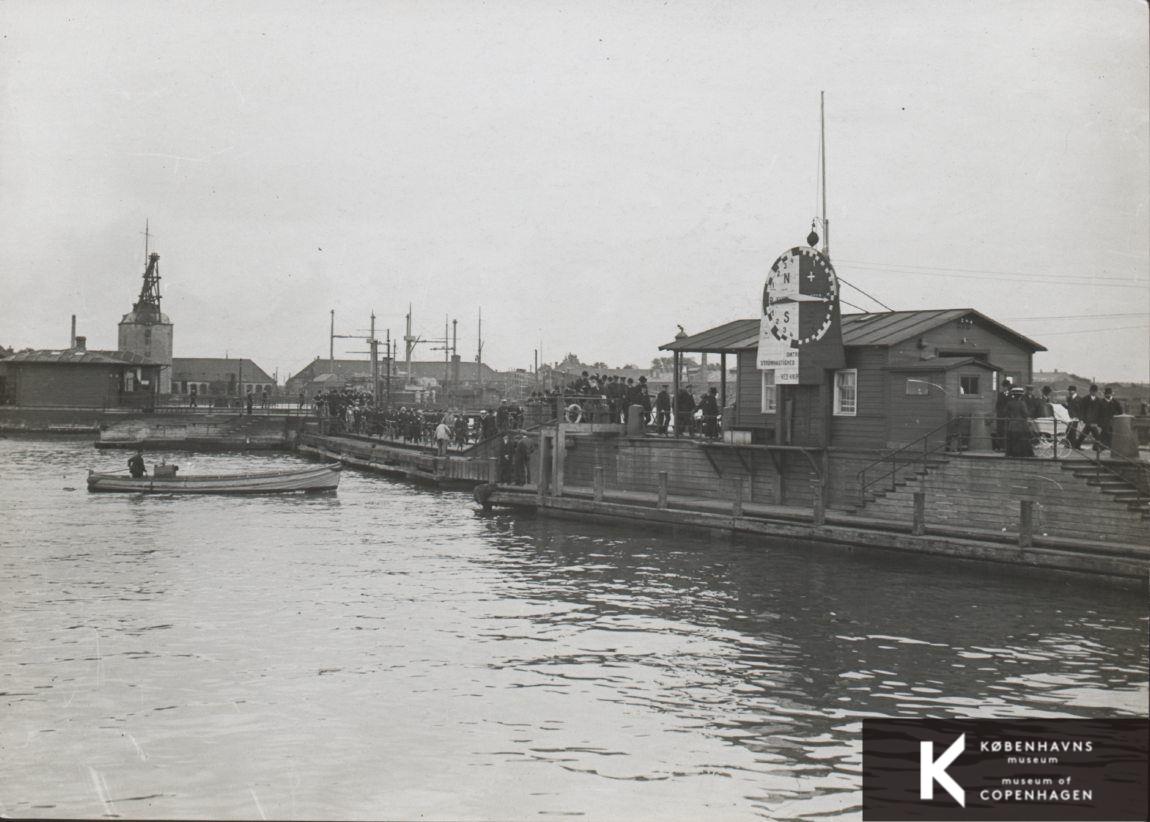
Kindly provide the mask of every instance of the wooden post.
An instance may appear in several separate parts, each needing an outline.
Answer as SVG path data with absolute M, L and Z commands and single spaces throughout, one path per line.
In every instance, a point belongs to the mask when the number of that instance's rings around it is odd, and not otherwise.
M 720 354 L 721 377 L 720 388 L 720 410 L 725 409 L 727 405 L 726 378 L 727 370 L 727 364 L 726 353 L 725 351 Z M 733 420 L 723 420 L 723 428 L 724 432 L 733 424 Z
M 489 467 L 490 475 L 490 482 L 493 484 L 498 484 L 500 478 L 499 475 L 499 457 L 489 457 L 490 469 Z
M 553 495 L 560 498 L 563 494 L 564 486 L 564 469 L 566 445 L 566 438 L 564 430 L 561 423 L 557 427 L 557 433 L 554 453 L 552 458 L 554 469 L 554 474 Z M 562 407 L 560 407 L 560 413 L 562 413 Z
M 923 535 L 925 532 L 925 493 L 922 491 L 917 491 L 913 493 L 914 508 L 913 513 L 912 534 L 917 535 Z
M 595 501 L 602 501 L 604 493 L 604 471 L 603 467 L 598 465 L 594 467 L 593 478 L 593 492 Z
M 743 478 L 739 477 L 733 479 L 732 483 L 734 495 L 732 511 L 734 517 L 743 517 L 743 489 L 744 483 Z
M 677 401 L 680 385 L 680 353 L 677 351 L 673 351 L 673 373 L 671 402 L 672 416 L 674 420 L 674 436 L 679 436 L 680 426 L 679 420 L 677 414 Z
M 815 481 L 812 483 L 813 499 L 813 524 L 817 527 L 822 527 L 825 523 L 825 502 L 824 489 L 820 481 Z
M 1033 516 L 1033 508 L 1034 504 L 1033 500 L 1024 499 L 1020 501 L 1020 518 L 1018 542 L 1020 547 L 1024 548 L 1033 546 L 1033 529 L 1034 525 Z
M 539 464 L 537 475 L 537 493 L 538 501 L 541 505 L 548 486 L 549 475 L 547 462 L 549 456 L 551 440 L 542 432 L 540 433 Z
M 668 506 L 668 472 L 661 470 L 658 474 L 658 509 L 666 509 Z

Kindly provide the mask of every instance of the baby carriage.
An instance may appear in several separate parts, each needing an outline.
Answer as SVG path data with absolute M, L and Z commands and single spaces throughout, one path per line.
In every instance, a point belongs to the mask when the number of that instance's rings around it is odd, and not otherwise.
M 1068 455 L 1072 449 L 1071 441 L 1073 437 L 1073 432 L 1080 424 L 1078 420 L 1073 420 L 1063 405 L 1051 403 L 1052 416 L 1036 418 L 1030 421 L 1031 445 L 1035 456 L 1049 458 Z

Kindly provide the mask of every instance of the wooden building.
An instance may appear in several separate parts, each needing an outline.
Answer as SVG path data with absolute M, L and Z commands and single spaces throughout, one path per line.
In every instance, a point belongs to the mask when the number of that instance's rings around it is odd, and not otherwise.
M 1016 385 L 1031 381 L 1033 354 L 1046 348 L 972 308 L 959 309 L 846 314 L 840 319 L 847 367 L 828 372 L 821 385 L 775 386 L 772 372 L 756 368 L 756 352 L 760 331 L 760 319 L 736 320 L 697 334 L 682 336 L 660 348 L 677 353 L 713 353 L 737 361 L 736 388 L 727 430 L 748 432 L 753 443 L 814 447 L 893 448 L 919 438 L 956 417 L 994 414 L 995 395 L 1003 379 L 1008 378 Z
M 61 350 L 37 350 L 18 352 L 3 360 L 4 371 L 2 404 L 26 407 L 132 408 L 149 408 L 154 406 L 158 391 L 161 365 L 132 352 L 87 350 L 82 337 L 78 337 L 76 348 Z
M 172 371 L 171 392 L 175 395 L 190 395 L 194 393 L 199 397 L 243 397 L 249 392 L 261 396 L 265 391 L 275 392 L 277 387 L 274 378 L 250 359 L 244 358 L 181 357 L 172 359 Z

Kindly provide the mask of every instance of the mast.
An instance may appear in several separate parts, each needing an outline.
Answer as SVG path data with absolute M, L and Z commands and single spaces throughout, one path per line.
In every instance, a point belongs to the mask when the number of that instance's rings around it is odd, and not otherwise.
M 821 163 L 821 194 L 823 241 L 822 253 L 829 257 L 829 222 L 827 216 L 826 171 L 825 107 L 825 92 L 820 90 L 820 147 Z
M 477 366 L 477 382 L 480 389 L 484 388 L 483 387 L 482 360 L 483 341 L 482 336 L 482 310 L 479 306 L 478 313 L 478 332 L 476 360 Z

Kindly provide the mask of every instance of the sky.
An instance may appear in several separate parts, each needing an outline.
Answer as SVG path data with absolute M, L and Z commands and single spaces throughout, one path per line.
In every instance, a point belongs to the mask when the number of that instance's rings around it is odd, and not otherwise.
M 830 253 L 849 304 L 875 309 L 975 308 L 1047 346 L 1034 365 L 1104 380 L 1150 380 L 1150 27 L 1142 0 L 945 2 L 299 2 L 6 1 L 0 11 L 0 345 L 66 348 L 73 312 L 90 348 L 115 348 L 117 323 L 140 292 L 146 220 L 161 261 L 163 308 L 175 324 L 175 356 L 248 356 L 282 380 L 328 350 L 329 310 L 339 334 L 365 335 L 374 310 L 379 334 L 401 335 L 409 303 L 416 335 L 442 339 L 445 317 L 458 320 L 459 355 L 474 360 L 482 308 L 485 362 L 503 370 L 577 353 L 585 362 L 648 365 L 681 324 L 690 333 L 759 313 L 764 278 L 778 255 L 804 241 L 818 208 L 819 94 L 825 92 Z M 362 339 L 338 339 L 336 356 L 367 357 Z M 416 359 L 442 359 L 434 343 L 421 343 Z

